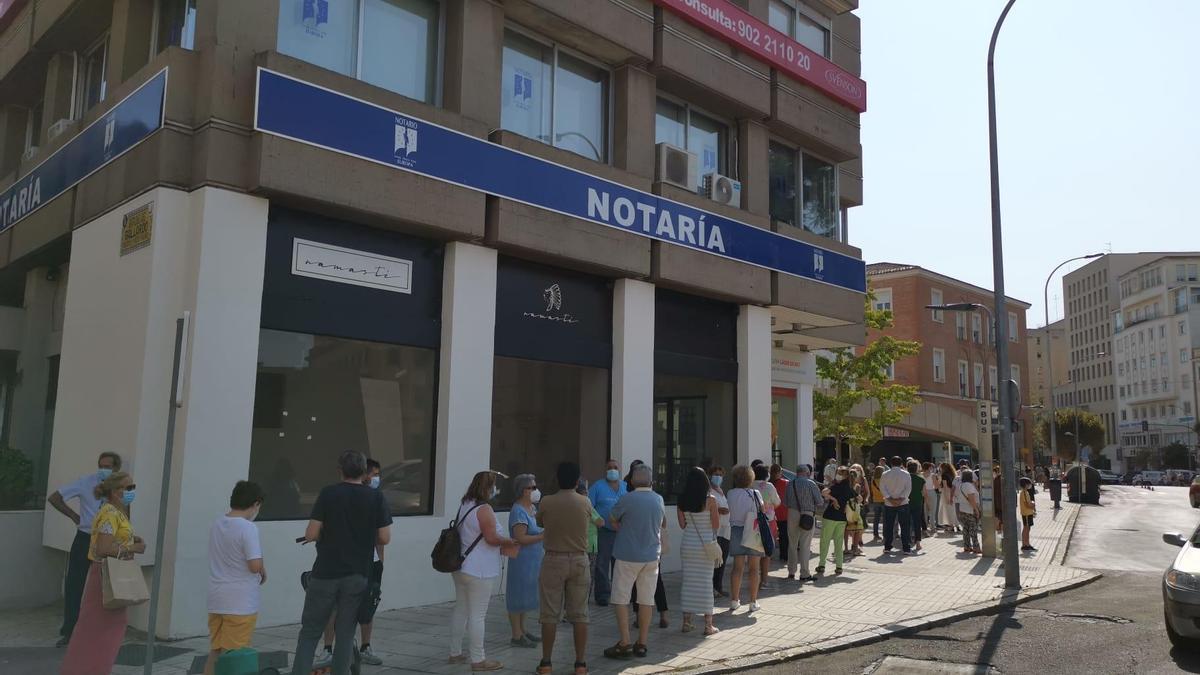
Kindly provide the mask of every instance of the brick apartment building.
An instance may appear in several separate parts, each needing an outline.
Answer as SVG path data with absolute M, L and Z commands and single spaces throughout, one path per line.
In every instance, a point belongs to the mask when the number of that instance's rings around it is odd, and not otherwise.
M 900 450 L 915 457 L 941 456 L 941 443 L 948 440 L 959 446 L 978 447 L 974 421 L 978 399 L 996 400 L 1002 378 L 997 370 L 992 331 L 986 313 L 926 310 L 927 304 L 978 303 L 993 308 L 993 292 L 912 264 L 874 263 L 867 266 L 868 284 L 874 295 L 874 308 L 892 310 L 895 324 L 885 332 L 893 337 L 921 342 L 920 354 L 893 365 L 893 377 L 896 382 L 918 386 L 922 401 L 900 425 L 886 430 L 881 450 Z M 1009 376 L 1021 386 L 1023 403 L 1029 403 L 1026 312 L 1031 305 L 1009 297 L 1006 314 L 998 319 L 1007 321 L 1011 370 Z M 1025 411 L 1019 416 L 1022 428 L 1015 438 L 1018 451 L 1028 463 L 1032 446 L 1032 415 Z M 878 337 L 877 331 L 868 331 L 868 341 Z

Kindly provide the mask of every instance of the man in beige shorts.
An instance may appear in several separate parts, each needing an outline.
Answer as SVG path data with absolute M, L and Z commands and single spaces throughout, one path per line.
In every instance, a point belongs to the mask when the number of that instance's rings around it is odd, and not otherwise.
M 562 462 L 557 469 L 558 492 L 541 498 L 537 515 L 537 523 L 544 528 L 544 556 L 539 577 L 540 615 L 543 657 L 535 672 L 539 675 L 549 675 L 552 671 L 551 658 L 559 622 L 564 618 L 573 625 L 575 653 L 574 675 L 587 675 L 586 652 L 588 632 L 588 597 L 591 584 L 591 566 L 588 554 L 588 527 L 593 508 L 588 497 L 575 492 L 581 474 L 579 466 L 570 462 Z

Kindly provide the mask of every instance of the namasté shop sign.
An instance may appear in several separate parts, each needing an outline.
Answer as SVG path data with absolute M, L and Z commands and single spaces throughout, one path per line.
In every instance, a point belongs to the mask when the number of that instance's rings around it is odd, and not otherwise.
M 859 292 L 865 292 L 865 265 L 862 260 L 579 171 L 270 70 L 259 68 L 254 128 L 258 131 L 392 167 L 488 194 L 709 254 Z

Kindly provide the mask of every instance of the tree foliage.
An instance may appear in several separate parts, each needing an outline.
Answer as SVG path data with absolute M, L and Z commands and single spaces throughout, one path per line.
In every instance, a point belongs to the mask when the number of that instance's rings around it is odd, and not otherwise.
M 816 357 L 816 373 L 822 384 L 814 393 L 814 434 L 817 439 L 833 437 L 839 455 L 845 442 L 857 447 L 871 446 L 881 439 L 885 426 L 899 423 L 915 403 L 919 402 L 918 387 L 898 384 L 888 379 L 887 373 L 890 366 L 896 362 L 918 354 L 921 346 L 919 342 L 898 339 L 888 335 L 882 335 L 861 349 L 847 348 L 832 350 Z M 868 293 L 865 302 L 865 324 L 867 328 L 882 331 L 894 325 L 892 311 L 873 309 L 874 294 Z M 870 417 L 858 418 L 852 415 L 854 408 L 863 403 L 873 404 Z
M 1174 442 L 1162 448 L 1162 466 L 1166 469 L 1190 469 L 1190 451 L 1187 446 L 1179 442 Z
M 1055 411 L 1055 426 L 1058 457 L 1068 463 L 1076 460 L 1078 447 L 1089 446 L 1095 456 L 1104 446 L 1106 431 L 1104 423 L 1099 416 L 1077 408 L 1060 408 Z M 1050 449 L 1049 432 L 1049 416 L 1044 414 L 1039 416 L 1035 431 L 1036 437 L 1043 447 Z M 1080 439 L 1078 444 L 1073 436 L 1075 429 L 1077 417 Z
M 33 476 L 33 463 L 19 450 L 0 445 L 0 510 L 22 509 L 30 507 L 30 498 L 32 494 Z

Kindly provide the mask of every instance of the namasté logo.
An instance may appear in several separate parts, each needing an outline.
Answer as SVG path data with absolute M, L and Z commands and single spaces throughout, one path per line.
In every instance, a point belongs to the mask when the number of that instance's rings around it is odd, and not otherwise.
M 554 284 L 543 291 L 543 299 L 546 303 L 546 312 L 561 311 L 562 297 L 561 287 L 557 284 Z
M 581 322 L 571 314 L 562 312 L 563 297 L 562 288 L 556 283 L 542 290 L 542 300 L 545 305 L 544 313 L 530 312 L 524 312 L 522 316 L 567 324 L 575 324 Z

